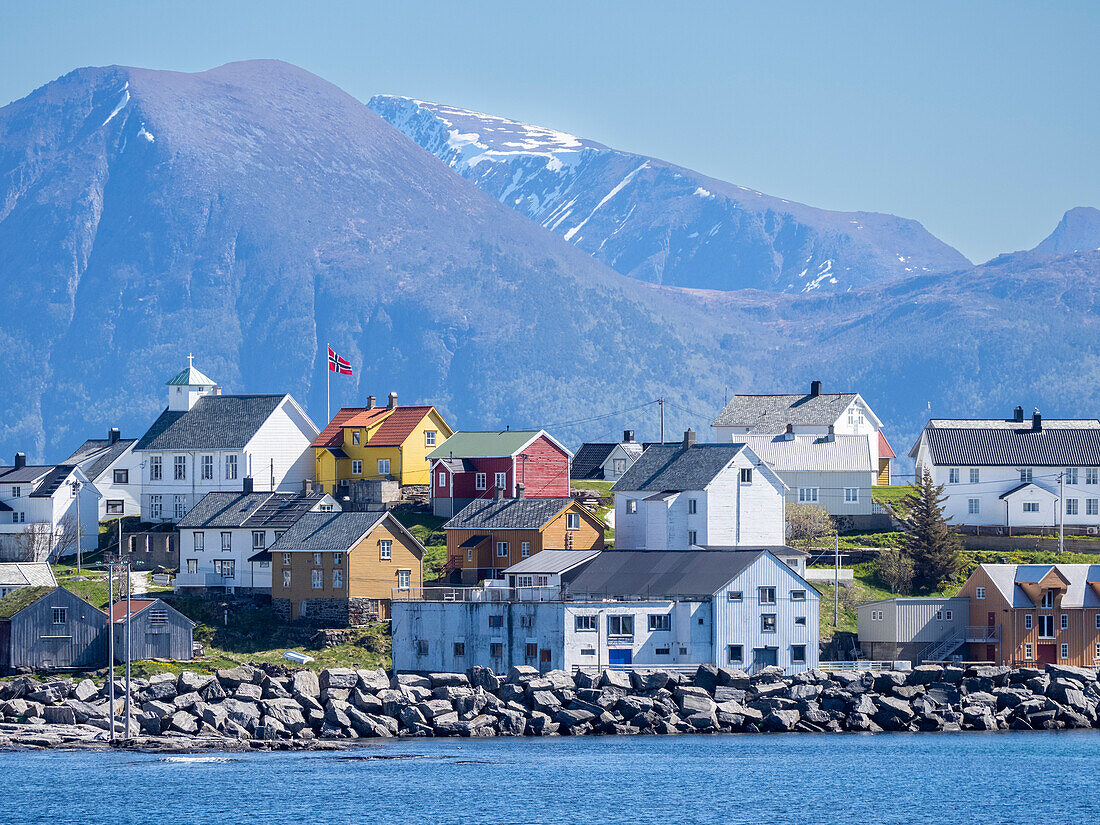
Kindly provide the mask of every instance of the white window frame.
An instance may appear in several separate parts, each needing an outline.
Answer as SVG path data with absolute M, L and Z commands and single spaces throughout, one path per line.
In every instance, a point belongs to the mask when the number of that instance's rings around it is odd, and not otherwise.
M 1024 648 L 1024 656 L 1025 660 L 1033 660 L 1033 647 L 1032 643 L 1025 643 Z
M 379 540 L 379 554 L 380 560 L 392 560 L 392 541 L 387 539 Z
M 161 456 L 150 456 L 150 481 L 158 481 L 163 479 L 163 465 Z
M 1095 485 L 1100 483 L 1100 468 L 1094 467 L 1087 467 L 1085 470 L 1085 485 Z
M 174 515 L 176 520 L 182 519 L 187 514 L 186 497 L 187 496 L 178 494 L 174 496 Z
M 387 459 L 378 459 L 377 463 L 378 475 L 382 476 L 386 476 L 390 474 L 390 459 L 386 458 Z
M 975 589 L 975 598 L 979 600 L 984 600 L 986 590 L 984 586 L 977 586 Z
M 220 536 L 220 540 L 221 544 L 220 549 L 224 552 L 232 552 L 232 531 L 221 531 Z
M 800 487 L 798 490 L 798 499 L 800 503 L 817 503 L 819 500 L 819 488 L 815 487 Z
M 238 464 L 236 455 L 225 455 L 224 470 L 224 475 L 226 480 L 235 480 L 238 476 Z
M 844 489 L 845 503 L 855 504 L 859 503 L 859 487 L 847 487 Z
M 205 543 L 204 531 L 195 531 L 193 534 L 193 547 L 194 551 L 200 552 L 204 551 Z
M 312 589 L 316 590 L 324 588 L 324 569 L 316 568 L 311 571 L 311 581 Z
M 1065 484 L 1072 485 L 1077 485 L 1079 477 L 1078 468 L 1073 467 L 1071 468 L 1065 468 Z
M 1041 609 L 1050 610 L 1054 609 L 1054 593 L 1053 589 L 1047 589 L 1042 592 L 1041 601 Z
M 495 544 L 497 558 L 507 558 L 509 554 L 509 543 L 505 541 L 497 541 Z
M 1066 510 L 1066 516 L 1074 516 L 1079 515 L 1079 500 L 1076 498 L 1068 498 L 1065 500 Z
M 1053 615 L 1038 615 L 1038 638 L 1043 639 L 1055 639 L 1054 620 Z
M 175 455 L 173 461 L 173 479 L 178 481 L 187 479 L 186 455 Z
M 252 550 L 262 550 L 266 549 L 266 531 L 260 530 L 252 530 Z
M 398 589 L 405 590 L 410 589 L 411 583 L 411 570 L 398 570 Z
M 765 634 L 778 633 L 778 617 L 776 613 L 760 613 L 760 632 Z
M 290 569 L 285 569 L 283 572 L 283 588 L 291 588 L 291 583 L 292 573 Z
M 575 531 L 580 529 L 580 514 L 575 512 L 566 513 L 567 523 L 567 530 Z
M 960 468 L 954 467 L 948 469 L 948 484 L 960 484 L 961 473 Z
M 1059 623 L 1061 630 L 1065 630 L 1069 629 L 1069 615 L 1066 613 L 1061 613 Z
M 61 606 L 52 608 L 52 624 L 57 625 L 67 624 L 67 607 Z
M 437 431 L 433 430 L 424 430 L 425 440 L 425 445 L 428 447 L 434 447 L 436 444 L 436 439 Z
M 1086 498 L 1086 516 L 1095 516 L 1100 515 L 1100 499 L 1096 498 Z
M 191 558 L 186 560 L 187 569 L 187 573 L 193 575 L 198 573 L 198 559 Z
M 671 630 L 671 618 L 669 613 L 652 613 L 648 615 L 648 628 L 649 632 L 663 632 Z
M 1060 658 L 1064 660 L 1069 659 L 1069 647 L 1068 643 L 1060 643 Z
M 521 541 L 521 557 L 525 558 L 530 556 L 530 541 Z
M 444 471 L 438 471 L 437 476 L 437 486 L 441 487 L 445 487 L 447 485 L 446 472 Z
M 150 517 L 153 519 L 159 519 L 163 517 L 163 505 L 162 496 L 159 494 L 152 494 L 150 497 Z
M 343 589 L 343 570 L 340 568 L 334 568 L 332 571 L 332 585 L 333 589 Z
M 351 436 L 352 434 L 352 446 L 360 446 L 361 432 L 358 430 L 353 430 Z
M 352 475 L 362 475 L 362 460 L 356 459 L 352 461 Z
M 627 499 L 626 504 L 626 508 L 627 514 L 636 514 L 638 507 L 637 508 L 638 502 L 636 499 Z
M 483 491 L 487 489 L 487 473 L 483 472 L 475 472 L 475 490 Z
M 1036 513 L 1040 511 L 1039 502 L 1035 501 L 1024 501 L 1023 504 L 1022 511 L 1026 513 Z
M 200 480 L 207 480 L 212 481 L 214 478 L 214 456 L 208 454 L 201 457 L 200 468 Z
M 968 515 L 980 515 L 981 510 L 980 506 L 981 502 L 980 498 L 968 498 L 967 503 L 968 511 Z
M 980 484 L 980 468 L 969 468 L 969 484 Z
M 496 472 L 494 476 L 494 486 L 498 489 L 505 489 L 507 485 L 507 472 Z
M 575 632 L 598 632 L 598 618 L 597 614 L 575 614 L 574 628 Z
M 757 588 L 758 592 L 758 602 L 762 605 L 773 605 L 777 604 L 777 588 L 773 586 L 761 586 Z
M 1019 469 L 1021 483 L 1031 483 L 1033 478 L 1033 469 L 1029 467 Z
M 634 637 L 634 614 L 609 614 L 607 617 L 607 632 L 608 636 Z
M 128 469 L 123 469 L 117 468 L 113 470 L 112 479 L 113 479 L 112 483 L 116 485 L 128 484 Z

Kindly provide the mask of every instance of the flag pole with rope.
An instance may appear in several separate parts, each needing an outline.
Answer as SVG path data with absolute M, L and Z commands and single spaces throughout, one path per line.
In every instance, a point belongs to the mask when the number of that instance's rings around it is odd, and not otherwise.
M 331 352 L 331 346 L 326 344 L 326 426 L 331 420 L 331 411 L 330 372 L 331 374 L 330 359 L 327 353 Z

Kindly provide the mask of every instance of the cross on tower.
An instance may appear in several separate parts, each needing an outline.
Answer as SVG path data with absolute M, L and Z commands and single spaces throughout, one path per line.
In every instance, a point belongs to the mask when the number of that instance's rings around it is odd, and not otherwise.
M 193 355 L 189 352 L 188 358 L 189 368 L 193 367 Z

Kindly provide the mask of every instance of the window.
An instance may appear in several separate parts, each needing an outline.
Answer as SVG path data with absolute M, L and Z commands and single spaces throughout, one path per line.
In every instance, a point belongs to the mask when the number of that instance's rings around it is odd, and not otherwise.
M 525 658 L 532 659 L 536 658 L 538 654 L 538 650 L 537 643 L 527 642 L 525 645 Z
M 637 500 L 633 499 L 628 499 L 626 503 L 626 509 L 628 514 L 637 514 Z
M 224 476 L 226 480 L 235 480 L 237 477 L 237 456 L 233 455 L 225 456 Z
M 504 489 L 507 485 L 506 473 L 502 472 L 495 473 L 494 482 L 496 488 L 500 489 Z
M 1066 498 L 1066 515 L 1078 515 L 1078 499 L 1072 498 Z
M 752 484 L 752 468 L 741 468 L 740 473 L 740 484 Z
M 518 588 L 533 587 L 533 575 L 517 575 L 514 579 L 514 587 Z
M 947 621 L 952 621 L 953 619 L 953 611 L 948 609 L 945 613 L 945 617 Z
M 530 557 L 530 541 L 522 541 L 521 544 L 521 557 Z
M 758 596 L 760 604 L 776 604 L 776 587 L 758 587 Z
M 360 445 L 361 432 L 358 430 L 352 430 L 352 445 L 356 446 Z
M 1062 613 L 1060 616 L 1060 629 L 1067 630 L 1069 626 L 1069 618 L 1068 614 Z
M 655 655 L 670 655 L 670 647 L 657 647 L 654 651 Z
M 398 585 L 399 589 L 409 589 L 411 577 L 411 570 L 398 570 Z
M 379 544 L 380 560 L 391 560 L 392 556 L 392 540 L 380 540 Z
M 580 526 L 580 518 L 579 513 L 573 512 L 571 513 L 567 513 L 567 530 L 579 530 Z
M 383 476 L 388 476 L 390 473 L 390 459 L 379 459 L 377 463 L 378 471 L 378 475 Z
M 174 495 L 174 512 L 176 520 L 182 519 L 187 514 L 186 496 L 182 495 Z
M 960 468 L 949 468 L 948 481 L 951 484 L 956 484 L 960 483 Z
M 1051 615 L 1038 615 L 1038 634 L 1039 638 L 1054 638 L 1054 617 Z
M 315 569 L 312 572 L 312 589 L 323 589 L 323 577 L 324 575 L 323 570 Z
M 613 459 L 613 475 L 620 476 L 626 473 L 626 459 Z
M 128 484 L 128 469 L 115 469 L 113 472 L 113 484 Z
M 441 487 L 445 487 L 447 483 L 447 477 L 445 471 L 441 471 L 437 473 L 437 485 Z
M 21 497 L 21 487 L 17 486 L 12 486 L 12 496 L 16 498 Z
M 504 558 L 508 557 L 509 551 L 509 546 L 508 542 L 496 542 L 496 556 L 499 558 Z
M 1033 473 L 1032 468 L 1020 468 L 1019 472 L 1020 482 L 1023 483 L 1031 483 L 1032 481 Z
M 648 617 L 648 627 L 649 631 L 670 631 L 670 614 L 650 614 Z
M 970 484 L 976 484 L 980 483 L 980 468 L 970 468 L 969 473 L 969 480 Z
M 465 656 L 465 646 L 464 641 L 454 641 L 453 646 L 454 656 L 459 657 Z
M 1054 590 L 1047 590 L 1043 591 L 1041 602 L 1041 609 L 1053 609 L 1054 605 Z
M 584 615 L 575 615 L 575 631 L 597 631 L 597 616 L 594 614 L 588 614 Z
M 339 552 L 333 552 L 333 566 L 342 566 L 343 553 Z
M 985 587 L 981 586 L 977 586 L 975 590 L 975 598 L 979 600 L 985 599 Z
M 106 505 L 106 515 L 123 515 L 124 511 L 124 500 L 107 500 Z
M 980 514 L 980 499 L 976 498 L 968 498 L 968 514 Z
M 187 574 L 197 574 L 198 570 L 198 563 L 197 559 L 187 559 Z
M 224 577 L 230 578 L 234 576 L 235 563 L 234 560 L 214 560 L 213 565 L 215 572 L 220 574 Z
M 321 566 L 323 562 L 322 561 L 322 554 L 316 551 L 313 555 L 313 565 L 317 566 Z
M 727 659 L 728 663 L 743 663 L 743 645 L 729 644 L 731 645 L 727 645 Z
M 1066 643 L 1062 643 L 1060 646 L 1060 659 L 1069 659 L 1069 645 Z
M 205 455 L 201 457 L 200 474 L 200 478 L 203 480 L 213 480 L 214 476 L 214 459 L 212 455 Z
M 334 569 L 332 572 L 332 585 L 334 589 L 342 589 L 343 585 L 343 571 L 340 569 Z
M 193 549 L 196 551 L 203 551 L 205 539 L 204 532 L 200 531 L 195 531 L 193 534 Z
M 935 619 L 938 621 L 942 621 L 943 619 L 943 611 L 941 610 L 937 610 L 935 615 Z
M 800 487 L 798 493 L 800 503 L 814 503 L 818 502 L 818 488 L 814 487 Z
M 475 473 L 475 490 L 486 490 L 487 486 L 487 477 L 486 473 Z
M 859 487 L 844 488 L 845 502 L 848 503 L 859 503 Z
M 1092 467 L 1085 469 L 1085 481 L 1086 485 L 1095 485 L 1100 483 L 1100 468 Z
M 186 480 L 186 456 L 179 455 L 174 457 L 174 480 Z
M 1065 468 L 1065 483 L 1071 485 L 1078 485 L 1078 468 Z
M 692 498 L 688 500 L 688 513 L 693 515 L 697 513 L 697 499 Z
M 228 551 L 232 550 L 232 532 L 226 531 L 221 533 L 221 547 L 222 551 Z
M 60 624 L 65 624 L 67 621 L 67 608 L 63 607 L 53 607 L 52 612 L 53 624 L 57 625 Z
M 791 645 L 791 660 L 793 664 L 801 663 L 805 663 L 806 659 L 806 645 Z
M 157 481 L 162 480 L 162 458 L 159 456 L 151 456 L 149 460 L 150 462 L 150 480 Z
M 777 626 L 777 618 L 776 614 L 761 614 L 761 632 L 768 633 L 772 633 L 776 632 Z
M 425 430 L 425 442 L 426 446 L 431 447 L 436 446 L 436 431 L 432 430 Z
M 1100 630 L 1100 613 L 1097 613 L 1095 617 L 1095 623 L 1096 629 Z
M 417 640 L 416 645 L 417 656 L 424 656 L 428 655 L 429 649 L 429 644 L 427 640 Z
M 500 642 L 490 642 L 490 657 L 496 659 L 501 659 L 503 656 L 503 644 Z
M 265 531 L 252 531 L 252 550 L 262 550 L 266 548 L 266 535 Z
M 288 589 L 291 585 L 291 570 L 283 570 L 283 587 Z
M 152 519 L 158 519 L 162 518 L 163 507 L 162 506 L 162 495 L 150 495 L 150 513 Z
M 1028 502 L 1024 501 L 1023 504 L 1023 512 L 1028 513 L 1035 513 L 1039 512 L 1039 502 Z
M 282 553 L 282 563 L 285 565 L 291 565 L 291 553 Z
M 688 542 L 689 546 L 695 546 L 697 543 L 697 531 L 693 530 L 688 530 Z
M 25 512 L 20 511 L 18 512 L 13 512 L 13 523 L 25 523 Z
M 473 547 L 469 547 L 467 550 L 467 562 L 472 562 L 473 560 Z
M 488 616 L 488 626 L 491 628 L 503 628 L 503 614 L 499 615 L 492 615 Z
M 1086 501 L 1086 515 L 1093 516 L 1100 515 L 1100 499 L 1094 498 L 1088 498 Z
M 610 615 L 608 618 L 608 635 L 615 636 L 634 636 L 634 619 L 633 615 Z
M 352 475 L 362 475 L 362 460 L 352 460 Z
M 794 622 L 796 626 L 807 626 L 807 620 L 805 616 L 796 616 Z
M 806 591 L 800 589 L 790 591 L 790 597 L 791 601 L 806 601 Z
M 727 591 L 727 600 L 731 602 L 743 602 L 743 595 L 742 591 Z

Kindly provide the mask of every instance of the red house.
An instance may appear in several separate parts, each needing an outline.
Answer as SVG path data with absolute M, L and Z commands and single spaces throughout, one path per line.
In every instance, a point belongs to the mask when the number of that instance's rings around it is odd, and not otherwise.
M 450 518 L 476 499 L 511 498 L 564 498 L 570 495 L 569 481 L 572 453 L 544 431 L 506 431 L 495 432 L 456 432 L 428 455 L 431 466 L 431 493 L 434 515 Z

